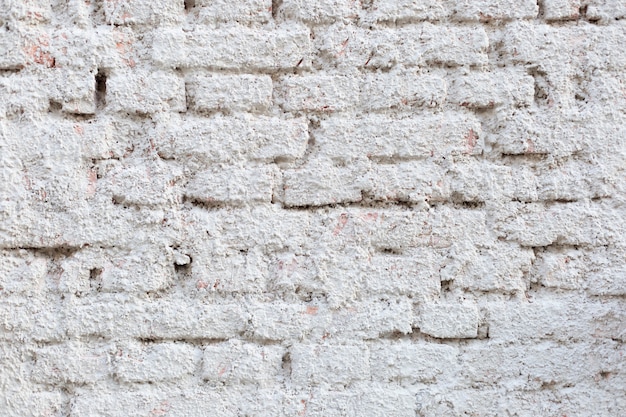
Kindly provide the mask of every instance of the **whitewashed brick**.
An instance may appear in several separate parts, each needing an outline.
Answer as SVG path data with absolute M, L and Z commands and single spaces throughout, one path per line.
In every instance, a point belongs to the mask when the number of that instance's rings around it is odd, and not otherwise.
M 320 385 L 329 385 L 333 386 L 352 383 L 370 378 L 369 353 L 367 346 L 363 344 L 355 345 L 320 345 L 296 344 L 290 350 L 292 365 L 292 382 L 297 386 Z
M 420 310 L 419 327 L 421 332 L 438 338 L 473 338 L 477 336 L 478 321 L 479 319 L 477 307 L 471 303 L 463 302 L 443 302 L 439 303 L 429 303 L 424 305 Z
M 235 341 L 214 345 L 210 345 L 204 348 L 203 371 L 203 379 L 212 382 L 221 382 L 229 384 L 257 384 L 263 386 L 274 385 L 278 380 L 278 375 L 283 365 L 284 348 L 272 345 L 268 346 L 263 346 Z
M 228 111 L 254 111 L 258 112 L 266 110 L 271 105 L 272 87 L 272 79 L 268 76 L 240 75 L 240 76 L 209 74 L 198 74 L 192 77 L 187 78 L 187 90 L 190 103 L 188 108 L 200 112 L 208 112 L 217 110 Z

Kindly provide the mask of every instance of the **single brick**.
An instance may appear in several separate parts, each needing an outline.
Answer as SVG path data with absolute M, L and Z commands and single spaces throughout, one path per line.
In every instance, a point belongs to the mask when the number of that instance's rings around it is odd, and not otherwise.
M 455 242 L 448 251 L 445 259 L 441 264 L 440 273 L 441 280 L 452 282 L 454 287 L 458 287 L 475 291 L 496 291 L 511 292 L 524 291 L 529 287 L 528 274 L 535 256 L 530 248 L 522 248 L 518 244 L 510 242 L 495 242 L 487 246 L 476 246 L 470 242 L 463 242 Z
M 515 111 L 506 111 L 500 112 L 493 122 L 493 128 L 485 129 L 485 141 L 492 144 L 501 152 L 508 155 L 541 154 L 552 154 L 556 156 L 563 156 L 571 154 L 591 146 L 589 131 L 582 123 L 573 122 L 558 114 L 547 114 L 521 109 L 515 109 Z
M 372 199 L 383 201 L 398 201 L 416 203 L 436 202 L 448 200 L 450 196 L 450 191 L 444 168 L 435 164 L 422 161 L 412 161 L 393 164 L 374 165 L 371 170 L 372 186 L 370 191 Z
M 405 109 L 417 107 L 438 107 L 442 105 L 446 96 L 446 88 L 445 81 L 439 77 L 428 75 L 418 75 L 410 73 L 386 73 L 382 74 L 367 74 L 361 77 L 353 74 L 290 76 L 283 77 L 277 84 L 274 97 L 277 104 L 287 111 L 296 111 L 303 110 L 325 112 L 341 111 L 353 108 L 359 108 L 364 110 Z
M 392 343 L 384 341 L 370 343 L 370 361 L 373 379 L 384 382 L 398 382 L 405 383 L 428 382 L 432 383 L 454 374 L 460 370 L 457 364 L 458 349 L 451 346 L 439 344 L 415 343 L 407 341 L 396 341 Z
M 184 80 L 174 73 L 163 71 L 126 70 L 128 71 L 114 71 L 108 79 L 106 95 L 107 105 L 112 111 L 145 114 L 168 110 L 182 112 L 186 110 Z
M 69 342 L 64 344 L 48 346 L 36 349 L 35 358 L 31 377 L 36 382 L 53 385 L 67 383 L 76 384 L 93 383 L 104 379 L 110 375 L 109 363 L 111 347 L 87 345 L 79 342 Z
M 395 65 L 414 66 L 425 66 L 431 64 L 444 64 L 448 66 L 469 65 L 481 65 L 487 62 L 486 50 L 489 44 L 486 33 L 482 27 L 461 28 L 436 26 L 429 23 L 404 28 L 380 29 L 374 30 L 340 23 L 329 27 L 325 30 L 316 31 L 316 42 L 324 60 L 333 65 L 344 68 L 362 67 L 367 68 L 389 68 Z
M 587 19 L 599 19 L 606 22 L 613 20 L 624 19 L 626 16 L 626 4 L 620 0 L 591 0 L 586 2 L 587 6 L 586 15 Z
M 340 203 L 357 202 L 363 199 L 362 192 L 371 189 L 371 181 L 367 178 L 368 161 L 356 161 L 347 167 L 336 167 L 331 161 L 323 159 L 317 159 L 304 166 L 284 172 L 284 203 L 288 206 L 316 206 Z
M 270 291 L 288 294 L 302 293 L 302 296 L 306 296 L 311 293 L 315 293 L 319 294 L 323 293 L 324 284 L 320 278 L 318 269 L 315 257 L 304 254 L 298 254 L 291 252 L 274 254 L 269 261 L 268 282 Z
M 303 110 L 332 112 L 346 110 L 355 106 L 359 99 L 359 81 L 355 74 L 324 75 L 289 75 L 284 77 L 276 83 L 274 94 L 274 101 L 286 111 L 294 111 Z
M 14 70 L 24 68 L 28 63 L 28 57 L 23 46 L 24 40 L 17 32 L 10 32 L 4 28 L 0 32 L 0 70 Z
M 456 78 L 451 85 L 449 95 L 450 99 L 458 105 L 470 108 L 489 108 L 503 105 L 507 106 L 522 107 L 530 106 L 534 100 L 534 81 L 532 77 L 513 70 L 504 70 L 493 72 L 475 72 Z
M 392 334 L 412 334 L 414 320 L 412 302 L 407 298 L 391 298 L 387 300 L 366 300 L 359 303 L 352 303 L 345 306 L 334 306 L 331 322 L 325 333 L 326 336 L 344 340 L 367 339 L 373 339 Z
M 361 84 L 360 106 L 365 110 L 407 109 L 418 107 L 441 107 L 446 99 L 446 82 L 438 76 L 407 74 L 398 73 L 398 74 L 367 74 Z
M 400 23 L 420 21 L 437 21 L 446 18 L 449 14 L 449 12 L 443 3 L 439 0 L 426 0 L 418 2 L 411 0 L 374 0 L 370 8 L 368 17 L 378 22 L 395 22 Z
M 365 117 L 330 117 L 322 120 L 321 127 L 313 132 L 316 142 L 319 146 L 321 152 L 331 157 L 348 161 L 360 157 L 385 160 L 395 158 L 405 159 L 435 156 L 447 156 L 451 154 L 479 154 L 482 150 L 481 125 L 474 115 L 468 112 L 459 112 L 445 111 L 440 113 L 421 112 L 406 118 L 396 118 L 385 115 L 370 114 Z M 437 141 L 431 141 L 436 135 Z
M 583 251 L 571 248 L 548 247 L 544 251 L 538 251 L 536 259 L 533 263 L 530 275 L 532 277 L 543 286 L 550 288 L 555 288 L 569 290 L 574 290 L 581 289 L 585 281 L 592 282 L 586 279 L 588 275 L 586 259 Z
M 35 25 L 45 23 L 49 21 L 52 15 L 51 0 L 29 0 L 17 2 L 13 0 L 0 0 L 0 21 L 9 21 L 15 19 L 31 25 Z
M 301 340 L 307 338 L 319 340 L 324 334 L 329 325 L 331 317 L 327 308 L 306 303 L 290 304 L 282 301 L 267 303 L 251 303 L 249 307 L 251 312 L 251 329 L 255 338 L 270 340 Z
M 546 206 L 542 204 L 525 204 L 511 203 L 503 208 L 497 215 L 495 222 L 495 230 L 498 235 L 509 241 L 515 241 L 525 246 L 547 246 L 554 243 L 569 245 L 590 245 L 601 246 L 617 239 L 620 234 L 619 229 L 623 222 L 617 214 L 603 205 L 591 206 L 586 202 L 574 202 Z
M 482 21 L 501 20 L 524 19 L 532 19 L 536 17 L 538 13 L 538 3 L 534 0 L 522 0 L 518 1 L 512 0 L 477 0 L 469 2 L 450 2 L 450 6 L 453 19 L 460 21 Z
M 162 343 L 146 344 L 135 342 L 127 342 L 118 344 L 114 362 L 114 375 L 123 382 L 159 382 L 179 379 L 193 373 L 200 355 L 199 350 L 191 345 L 167 342 Z
M 35 256 L 32 252 L 24 250 L 0 250 L 0 294 L 37 294 L 42 290 L 45 284 L 45 279 L 48 272 L 48 260 L 42 257 Z
M 267 110 L 271 103 L 272 91 L 272 81 L 270 76 L 205 74 L 197 74 L 187 78 L 186 87 L 189 101 L 188 105 L 190 109 L 199 112 L 209 112 L 217 110 L 236 111 L 248 111 L 261 112 Z
M 314 24 L 327 24 L 339 20 L 357 18 L 359 10 L 359 3 L 355 1 L 337 0 L 320 0 L 313 2 L 305 0 L 283 0 L 278 9 L 278 16 L 286 20 L 294 20 Z
M 415 299 L 423 302 L 435 299 L 440 294 L 440 285 L 439 270 L 443 262 L 443 257 L 433 250 L 424 249 L 399 256 L 395 255 L 379 254 L 370 257 L 369 264 L 364 267 L 364 285 L 371 297 L 377 294 L 396 295 L 408 295 Z
M 214 252 L 205 245 L 193 245 L 189 253 L 192 258 L 191 269 L 191 274 L 196 289 L 203 291 L 229 294 L 236 293 L 244 294 L 249 293 L 262 293 L 266 291 L 267 269 L 267 262 L 262 254 L 255 251 L 248 251 L 244 253 L 237 251 L 232 251 L 225 253 Z
M 419 328 L 421 332 L 437 338 L 473 338 L 477 337 L 478 323 L 479 319 L 477 306 L 474 304 L 462 302 L 453 303 L 449 302 L 438 302 L 423 305 L 420 311 L 419 324 Z
M 246 0 L 238 1 L 234 3 L 228 0 L 195 0 L 193 12 L 197 15 L 197 22 L 203 24 L 212 24 L 222 22 L 235 22 L 244 24 L 255 23 L 266 23 L 272 19 L 272 0 Z
M 233 167 L 222 167 L 197 173 L 186 186 L 184 193 L 187 198 L 210 205 L 222 203 L 236 205 L 264 202 L 272 202 L 273 191 L 278 173 L 275 166 L 263 166 L 255 168 L 243 168 L 235 166 Z
M 623 303 L 615 301 L 599 301 L 586 299 L 582 303 L 580 297 L 574 299 L 570 294 L 564 293 L 556 297 L 548 297 L 536 293 L 530 299 L 523 297 L 505 302 L 490 303 L 485 306 L 487 310 L 490 340 L 499 341 L 517 341 L 533 339 L 550 339 L 556 341 L 571 342 L 581 340 L 595 340 L 599 338 L 611 338 L 617 340 L 626 340 L 626 325 L 624 324 Z M 576 320 L 571 319 L 576 316 Z
M 448 173 L 449 187 L 453 200 L 465 202 L 481 202 L 493 200 L 504 200 L 535 201 L 539 200 L 538 189 L 538 178 L 530 168 L 523 166 L 511 167 L 484 161 L 468 160 L 453 164 Z
M 365 344 L 335 345 L 323 344 L 325 345 L 296 344 L 290 349 L 291 365 L 291 378 L 294 385 L 302 387 L 321 385 L 328 385 L 333 386 L 346 385 L 365 380 L 370 379 L 369 352 Z
M 118 338 L 138 338 L 147 339 L 156 338 L 179 339 L 211 339 L 230 338 L 244 330 L 246 321 L 242 307 L 234 304 L 210 305 L 195 301 L 182 305 L 166 299 L 160 298 L 152 302 L 122 296 L 101 294 L 97 301 L 80 299 L 66 310 L 66 320 L 67 334 L 74 336 L 100 336 Z
M 585 260 L 585 264 L 587 267 L 584 285 L 590 294 L 598 296 L 622 296 L 626 294 L 626 265 L 622 261 L 626 253 L 626 247 L 623 243 L 595 250 L 588 255 Z
M 216 345 L 210 345 L 204 348 L 203 371 L 203 379 L 208 381 L 225 383 L 230 385 L 243 384 L 256 384 L 262 386 L 270 386 L 276 383 L 283 364 L 284 347 L 278 346 L 263 346 L 234 340 Z
M 540 389 L 542 385 L 549 384 L 573 386 L 595 377 L 603 372 L 623 373 L 624 369 L 617 357 L 620 353 L 616 350 L 615 341 L 602 341 L 594 343 L 573 343 L 564 346 L 550 341 L 545 341 L 522 346 L 510 346 L 501 342 L 491 343 L 487 345 L 472 345 L 465 348 L 460 356 L 461 360 L 461 372 L 467 379 L 469 383 L 491 383 L 524 386 L 525 389 Z
M 184 7 L 184 0 L 103 0 L 103 6 L 107 24 L 124 25 L 144 24 L 149 25 L 170 25 L 182 22 Z
M 198 29 L 192 32 L 185 32 L 173 29 L 160 31 L 154 34 L 152 57 L 158 64 L 168 67 L 206 67 L 216 69 L 252 70 L 274 71 L 282 69 L 305 68 L 310 67 L 311 44 L 308 30 L 305 26 L 290 25 L 272 30 L 233 26 L 225 27 L 219 30 Z
M 391 388 L 374 384 L 366 384 L 348 389 L 341 389 L 313 388 L 303 389 L 300 395 L 296 397 L 297 403 L 291 406 L 293 416 L 299 413 L 314 416 L 337 417 L 347 416 L 414 417 L 416 412 L 415 395 L 409 391 L 395 386 Z
M 581 5 L 579 0 L 547 0 L 542 3 L 543 18 L 547 20 L 573 20 L 578 18 Z
M 619 175 L 609 162 L 610 158 L 606 157 L 601 163 L 570 160 L 557 167 L 543 167 L 538 176 L 538 190 L 539 198 L 543 200 L 551 200 L 572 201 L 596 198 L 609 197 L 617 192 L 613 186 Z
M 98 183 L 98 191 L 109 193 L 116 204 L 144 206 L 162 206 L 171 204 L 180 200 L 180 189 L 174 184 L 182 178 L 182 169 L 158 159 L 148 162 L 141 159 L 134 160 L 127 159 L 125 164 L 119 163 L 111 164 L 108 171 Z
M 100 262 L 94 262 L 90 272 L 90 286 L 92 290 L 107 292 L 134 292 L 142 293 L 163 290 L 171 286 L 175 279 L 174 261 L 172 252 L 166 248 L 139 244 L 130 250 L 117 250 L 113 249 L 105 252 Z
M 258 117 L 247 115 L 228 117 L 218 115 L 212 118 L 176 117 L 172 119 L 165 119 L 157 125 L 154 139 L 156 150 L 162 158 L 173 159 L 196 164 L 203 169 L 207 164 L 225 162 L 239 162 L 243 160 L 253 160 L 261 162 L 273 162 L 277 160 L 291 162 L 304 155 L 309 138 L 307 121 L 303 118 L 281 119 L 274 117 Z

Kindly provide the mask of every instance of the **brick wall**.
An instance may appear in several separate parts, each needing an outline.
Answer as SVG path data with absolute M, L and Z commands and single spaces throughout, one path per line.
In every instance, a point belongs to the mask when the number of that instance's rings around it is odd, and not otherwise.
M 0 0 L 0 415 L 10 417 L 402 416 L 626 416 L 626 52 L 626 3 L 622 0 L 161 0 Z

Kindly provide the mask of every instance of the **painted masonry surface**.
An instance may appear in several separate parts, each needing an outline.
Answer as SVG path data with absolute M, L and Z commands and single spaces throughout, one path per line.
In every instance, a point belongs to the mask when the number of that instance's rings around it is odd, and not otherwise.
M 626 1 L 617 0 L 0 0 L 0 417 L 413 416 L 549 417 L 626 416 Z

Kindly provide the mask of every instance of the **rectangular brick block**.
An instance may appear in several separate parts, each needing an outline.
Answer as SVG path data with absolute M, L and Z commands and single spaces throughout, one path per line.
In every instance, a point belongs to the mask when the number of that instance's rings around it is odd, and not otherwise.
M 182 112 L 186 110 L 184 80 L 173 72 L 158 71 L 130 70 L 132 71 L 116 71 L 112 73 L 107 82 L 106 102 L 111 111 L 145 114 L 154 113 L 167 110 Z
M 465 202 L 482 202 L 492 200 L 499 200 L 538 201 L 539 197 L 537 175 L 529 167 L 523 166 L 510 167 L 494 163 L 474 160 L 469 160 L 453 164 L 448 173 L 449 187 L 453 200 Z
M 432 250 L 422 249 L 398 256 L 382 254 L 371 256 L 369 265 L 364 268 L 364 284 L 369 294 L 408 295 L 412 298 L 422 302 L 436 298 L 439 294 L 441 288 L 440 284 L 439 271 L 443 258 L 436 252 Z
M 417 2 L 410 0 L 375 0 L 369 10 L 369 18 L 379 22 L 393 22 L 400 23 L 420 21 L 436 21 L 444 19 L 449 15 L 449 11 L 440 0 L 428 0 Z
M 15 19 L 33 25 L 45 23 L 50 20 L 52 13 L 51 0 L 25 0 L 21 1 L 9 0 L 0 0 L 0 20 L 5 21 Z
M 170 68 L 179 67 L 185 68 L 202 67 L 220 69 L 275 71 L 283 69 L 306 68 L 310 66 L 311 45 L 308 27 L 292 25 L 288 27 L 280 27 L 274 30 L 260 30 L 241 26 L 226 27 L 219 30 L 204 30 L 199 28 L 191 33 L 180 30 L 163 30 L 154 34 L 152 57 L 156 63 Z
M 416 383 L 416 382 L 431 383 L 435 382 L 459 371 L 457 364 L 458 349 L 451 346 L 438 344 L 416 343 L 405 341 L 395 341 L 391 343 L 382 341 L 369 344 L 372 376 L 374 380 L 385 382 Z
M 183 20 L 184 4 L 184 0 L 103 0 L 103 6 L 107 24 L 122 25 L 134 25 L 138 24 L 155 25 L 170 25 L 179 23 Z
M 267 110 L 271 103 L 272 91 L 272 81 L 269 76 L 241 75 L 198 74 L 186 78 L 186 87 L 189 101 L 188 105 L 190 109 L 197 112 L 226 111 L 245 111 L 262 112 Z
M 413 306 L 410 299 L 398 297 L 379 301 L 370 299 L 362 302 L 356 303 L 334 310 L 331 324 L 325 333 L 328 337 L 332 337 L 341 340 L 374 339 L 393 334 L 407 334 L 412 333 L 414 321 Z
M 245 329 L 244 313 L 241 307 L 233 304 L 217 305 L 208 305 L 196 301 L 182 305 L 163 298 L 153 302 L 138 301 L 134 297 L 124 302 L 124 297 L 102 294 L 97 301 L 79 299 L 66 308 L 66 322 L 67 334 L 77 337 L 84 336 L 102 336 L 110 338 L 119 338 L 130 337 L 148 339 L 154 338 L 177 339 L 219 339 L 233 337 Z
M 293 410 L 292 414 L 301 413 L 304 409 L 305 415 L 330 417 L 355 416 L 400 417 L 414 417 L 416 410 L 415 395 L 408 390 L 397 387 L 392 388 L 375 384 L 365 384 L 349 390 L 342 390 L 322 388 L 304 391 L 294 399 L 295 404 L 288 410 Z
M 500 213 L 495 223 L 495 229 L 498 235 L 509 241 L 515 241 L 525 246 L 546 246 L 553 244 L 602 246 L 610 241 L 617 240 L 620 235 L 619 229 L 623 223 L 622 219 L 613 212 L 600 205 L 593 207 L 584 202 L 574 202 L 572 203 L 557 203 L 547 207 L 542 204 L 527 204 L 523 206 L 513 203 Z
M 534 81 L 532 77 L 513 70 L 504 70 L 493 73 L 487 72 L 475 72 L 459 77 L 450 85 L 449 97 L 458 105 L 470 108 L 490 108 L 502 105 L 506 106 L 523 107 L 530 106 L 534 100 Z
M 197 244 L 191 247 L 189 254 L 192 258 L 191 273 L 196 289 L 207 292 L 216 292 L 224 294 L 230 294 L 237 293 L 241 294 L 262 293 L 267 290 L 266 285 L 268 273 L 268 266 L 263 254 L 252 250 L 244 253 L 233 251 L 222 253 L 211 250 L 204 245 Z
M 477 306 L 475 304 L 467 303 L 436 302 L 423 305 L 420 310 L 419 325 L 420 332 L 438 338 L 473 338 L 477 337 L 478 324 L 479 318 Z
M 626 4 L 619 0 L 592 0 L 586 2 L 587 6 L 586 17 L 590 19 L 599 19 L 606 22 L 615 19 L 623 19 L 626 15 Z
M 603 372 L 610 372 L 614 374 L 624 373 L 624 369 L 619 360 L 615 360 L 620 353 L 615 342 L 604 341 L 593 343 L 571 343 L 564 346 L 553 342 L 544 341 L 525 346 L 522 353 L 518 347 L 507 346 L 501 343 L 490 343 L 486 346 L 475 345 L 469 346 L 463 350 L 461 366 L 462 372 L 471 383 L 493 383 L 524 387 L 525 389 L 540 388 L 544 384 L 567 385 L 571 386 L 593 379 Z
M 349 160 L 360 157 L 385 160 L 394 158 L 407 159 L 427 158 L 431 156 L 446 156 L 452 154 L 476 154 L 482 152 L 481 125 L 474 115 L 468 112 L 459 112 L 445 111 L 441 113 L 424 112 L 405 118 L 395 118 L 384 115 L 371 114 L 366 117 L 331 117 L 323 119 L 319 129 L 314 130 L 313 134 L 321 152 L 338 159 Z M 437 142 L 431 139 L 436 136 Z
M 93 383 L 101 381 L 109 376 L 111 371 L 109 366 L 111 350 L 111 346 L 94 346 L 76 342 L 69 342 L 64 344 L 48 346 L 36 349 L 35 354 L 36 359 L 32 371 L 31 378 L 36 382 L 53 385 L 67 383 L 78 384 Z
M 425 23 L 417 26 L 389 29 L 379 28 L 375 30 L 357 26 L 338 24 L 316 31 L 315 41 L 323 60 L 334 66 L 349 68 L 389 68 L 395 65 L 414 66 L 426 66 L 432 64 L 442 64 L 447 66 L 470 65 L 484 65 L 487 61 L 486 51 L 489 43 L 485 30 L 480 27 L 459 28 L 453 27 L 444 27 Z
M 549 297 L 539 294 L 534 294 L 531 298 L 514 300 L 504 303 L 489 303 L 486 307 L 488 312 L 489 338 L 495 341 L 512 341 L 536 339 L 547 339 L 572 342 L 576 341 L 595 340 L 599 338 L 610 338 L 623 341 L 626 336 L 626 325 L 624 324 L 623 303 L 615 301 L 593 301 L 586 298 L 584 303 L 565 293 L 558 297 Z
M 191 345 L 167 342 L 163 343 L 145 344 L 137 342 L 118 343 L 113 365 L 115 377 L 124 382 L 136 383 L 147 382 L 155 382 L 176 380 L 192 374 L 200 357 L 200 350 Z
M 274 345 L 264 346 L 238 341 L 230 341 L 216 345 L 210 345 L 204 348 L 203 371 L 203 380 L 218 383 L 225 383 L 229 385 L 246 384 L 254 384 L 262 386 L 273 386 L 279 381 L 278 376 L 283 365 L 283 356 L 285 352 L 283 347 Z
M 162 158 L 175 159 L 205 167 L 207 164 L 223 162 L 239 162 L 243 160 L 250 160 L 262 162 L 273 162 L 277 160 L 291 162 L 304 155 L 309 138 L 307 121 L 303 118 L 285 119 L 274 117 L 259 117 L 244 115 L 229 117 L 219 115 L 209 119 L 189 117 L 164 120 L 156 125 L 155 140 L 156 150 Z M 173 129 L 171 122 L 178 126 Z
M 297 75 L 283 77 L 276 85 L 274 97 L 275 102 L 286 111 L 309 111 L 328 112 L 341 111 L 356 108 L 370 111 L 388 109 L 406 109 L 418 107 L 440 107 L 445 100 L 446 94 L 445 80 L 435 76 L 427 75 L 384 73 L 386 74 L 367 74 L 363 76 L 352 74 L 322 75 Z
M 461 21 L 481 21 L 485 22 L 493 20 L 530 19 L 537 17 L 538 12 L 538 6 L 536 1 L 532 0 L 524 0 L 520 1 L 508 0 L 477 0 L 469 2 L 450 2 L 450 6 L 453 19 Z
M 369 162 L 365 161 L 355 162 L 348 167 L 336 167 L 330 160 L 317 159 L 302 167 L 284 171 L 284 202 L 286 206 L 317 206 L 340 203 L 357 202 L 363 199 L 362 192 L 371 189 L 371 182 L 367 176 Z
M 25 54 L 23 46 L 24 40 L 15 32 L 10 32 L 3 28 L 0 32 L 0 69 L 5 70 L 15 70 L 20 69 L 27 65 L 28 61 L 27 55 Z
M 275 166 L 263 166 L 255 168 L 241 168 L 235 167 L 222 167 L 218 170 L 203 171 L 196 174 L 185 187 L 185 196 L 189 199 L 211 205 L 220 203 L 236 205 L 265 202 L 270 203 L 273 196 L 273 192 L 277 182 L 278 170 Z
M 424 161 L 410 161 L 397 164 L 373 165 L 370 175 L 372 179 L 371 198 L 381 201 L 397 201 L 421 204 L 448 200 L 450 196 L 450 190 L 444 169 L 435 164 Z
M 296 344 L 289 350 L 292 363 L 291 379 L 296 386 L 304 387 L 313 385 L 332 386 L 346 385 L 365 380 L 370 379 L 369 351 L 365 344 L 337 345 L 320 345 Z
M 37 256 L 31 251 L 21 250 L 0 250 L 0 294 L 38 294 L 45 286 L 45 280 L 48 270 L 48 261 L 46 258 Z
M 579 0 L 549 0 L 543 2 L 543 17 L 547 20 L 569 20 L 578 19 L 581 5 Z
M 143 206 L 166 206 L 180 201 L 181 189 L 174 185 L 183 177 L 181 168 L 167 164 L 159 160 L 140 165 L 135 161 L 129 161 L 125 164 L 112 163 L 106 168 L 106 173 L 100 174 L 102 178 L 98 181 L 96 192 L 108 193 L 116 204 Z
M 195 4 L 192 11 L 197 17 L 197 22 L 203 24 L 212 24 L 220 22 L 236 22 L 244 24 L 255 23 L 266 23 L 272 19 L 272 0 L 243 0 L 234 3 L 228 0 L 195 0 Z
M 344 19 L 352 19 L 358 17 L 359 5 L 357 2 L 341 0 L 319 0 L 315 2 L 311 2 L 304 0 L 284 0 L 276 12 L 278 12 L 278 16 L 287 20 L 293 20 L 316 24 L 325 24 Z
M 167 248 L 144 245 L 138 245 L 130 250 L 111 250 L 104 254 L 99 262 L 93 262 L 91 271 L 90 284 L 96 291 L 109 292 L 126 292 L 130 293 L 137 292 L 142 293 L 163 290 L 169 287 L 176 279 L 174 267 L 173 253 Z
M 498 242 L 487 245 L 474 246 L 471 242 L 456 242 L 449 250 L 441 268 L 441 281 L 451 281 L 454 287 L 459 287 L 476 291 L 497 291 L 508 292 L 526 291 L 529 285 L 527 274 L 531 268 L 532 263 L 535 257 L 531 249 L 521 247 L 517 244 L 512 242 Z
M 268 303 L 251 303 L 250 308 L 251 312 L 252 328 L 254 337 L 267 340 L 299 340 L 307 338 L 318 339 L 322 337 L 329 325 L 331 317 L 327 309 L 306 303 L 295 303 L 291 304 L 283 301 Z

